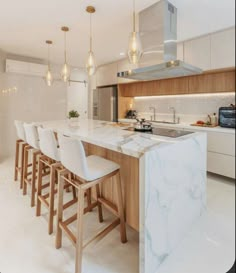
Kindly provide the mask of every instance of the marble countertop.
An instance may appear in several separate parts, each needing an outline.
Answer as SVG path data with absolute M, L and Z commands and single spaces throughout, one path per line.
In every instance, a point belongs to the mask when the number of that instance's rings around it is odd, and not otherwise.
M 80 119 L 79 122 L 75 122 L 71 124 L 68 120 L 50 121 L 41 122 L 44 128 L 49 128 L 53 129 L 56 133 L 62 133 L 69 136 L 79 137 L 82 141 L 115 151 L 116 151 L 135 157 L 139 158 L 147 151 L 151 149 L 160 145 L 172 144 L 183 140 L 187 138 L 191 138 L 192 135 L 189 135 L 177 138 L 173 138 L 151 135 L 123 130 L 127 127 L 120 127 L 115 123 L 103 121 L 97 121 L 89 119 Z
M 213 132 L 224 133 L 231 134 L 235 134 L 235 129 L 231 128 L 223 128 L 219 126 L 215 127 L 209 127 L 191 126 L 190 124 L 184 123 L 177 124 L 173 124 L 157 123 L 153 122 L 153 126 L 156 127 L 160 126 L 163 127 L 170 127 L 174 128 L 175 127 L 178 129 L 186 129 L 194 131 L 197 130 L 195 131 Z M 136 120 L 130 119 L 119 119 L 119 122 L 124 122 L 132 124 L 136 122 Z

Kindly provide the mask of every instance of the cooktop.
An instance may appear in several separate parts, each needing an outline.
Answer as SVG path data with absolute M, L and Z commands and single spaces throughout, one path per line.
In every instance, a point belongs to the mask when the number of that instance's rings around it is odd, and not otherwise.
M 179 130 L 164 128 L 152 128 L 152 130 L 148 131 L 142 131 L 141 133 L 156 135 L 168 137 L 175 138 L 181 137 L 187 135 L 194 133 L 195 132 Z M 141 132 L 137 130 L 136 131 L 134 127 L 130 127 L 124 130 L 132 131 L 134 131 Z

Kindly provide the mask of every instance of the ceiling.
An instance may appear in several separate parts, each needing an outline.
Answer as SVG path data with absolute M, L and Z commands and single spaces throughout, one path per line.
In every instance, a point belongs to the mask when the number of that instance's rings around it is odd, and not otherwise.
M 126 52 L 128 36 L 131 29 L 132 0 L 69 0 L 65 1 L 51 0 L 42 0 L 38 1 L 34 0 L 0 0 L 0 49 L 10 53 L 36 58 L 45 59 L 47 55 L 47 51 L 45 40 L 49 39 L 53 40 L 52 58 L 53 62 L 58 64 L 63 62 L 63 34 L 59 28 L 64 25 L 68 26 L 71 30 L 68 34 L 68 58 L 71 65 L 83 67 L 86 59 L 89 43 L 89 16 L 85 11 L 86 6 L 94 5 L 98 11 L 93 15 L 94 50 L 98 64 L 108 63 L 125 57 L 120 56 L 120 52 Z M 183 40 L 235 25 L 235 0 L 229 0 L 217 1 L 213 0 L 170 0 L 178 9 L 178 39 Z M 137 10 L 139 11 L 149 6 L 159 0 L 136 0 L 137 4 Z

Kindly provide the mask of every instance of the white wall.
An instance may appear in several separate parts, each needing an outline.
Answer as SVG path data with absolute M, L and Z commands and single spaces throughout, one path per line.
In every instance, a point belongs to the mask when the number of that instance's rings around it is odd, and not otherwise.
M 89 86 L 88 81 L 88 77 L 86 72 L 85 69 L 73 69 L 71 73 L 71 80 L 74 81 L 85 81 L 86 83 L 75 82 L 71 82 L 68 86 L 67 91 L 67 113 L 72 110 L 77 110 L 80 115 L 81 118 L 88 118 L 88 95 L 89 97 L 88 90 Z
M 65 119 L 66 115 L 66 107 L 67 85 L 60 81 L 55 81 L 51 88 L 47 87 L 43 79 L 39 77 L 28 76 L 4 73 L 1 73 L 1 68 L 6 56 L 0 51 L 0 161 L 4 156 L 14 155 L 16 134 L 15 132 L 14 123 L 15 119 L 27 121 L 40 121 Z M 16 87 L 17 91 L 12 90 L 11 92 L 4 93 L 1 91 Z
M 180 122 L 192 123 L 199 120 L 207 121 L 207 115 L 215 113 L 218 115 L 218 111 L 220 107 L 224 106 L 228 106 L 232 103 L 235 104 L 235 93 L 228 93 L 224 94 L 214 94 L 192 95 L 170 96 L 135 98 L 133 108 L 138 111 L 138 116 L 150 120 L 150 116 L 153 115 L 153 110 L 150 110 L 149 107 L 155 107 L 156 109 L 157 115 L 156 119 L 159 120 L 172 121 L 172 112 L 168 107 L 175 107 L 177 117 L 180 117 Z

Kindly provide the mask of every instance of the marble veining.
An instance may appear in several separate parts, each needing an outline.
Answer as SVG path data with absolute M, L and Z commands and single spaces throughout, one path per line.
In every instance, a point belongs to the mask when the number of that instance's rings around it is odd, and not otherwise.
M 156 136 L 123 130 L 125 128 L 117 126 L 117 124 L 111 122 L 97 121 L 86 119 L 81 119 L 76 126 L 71 126 L 67 120 L 41 122 L 42 126 L 46 128 L 50 128 L 59 133 L 62 133 L 66 135 L 80 138 L 83 141 L 96 145 L 112 150 L 116 151 L 121 152 L 128 155 L 139 158 L 147 151 L 152 148 L 158 146 L 163 143 L 167 143 L 171 144 L 182 141 L 187 137 L 182 137 L 175 139 L 171 139 L 167 137 Z M 128 123 L 126 127 L 129 127 Z
M 141 161 L 144 166 L 141 170 L 141 176 L 144 180 L 144 186 L 145 194 L 142 200 L 144 209 L 141 215 L 141 221 L 142 225 L 141 232 L 142 257 L 140 266 L 141 272 L 150 273 L 157 273 L 160 266 L 190 231 L 194 224 L 203 213 L 206 208 L 206 135 L 200 134 L 173 145 L 163 145 L 150 151 L 145 153 Z

